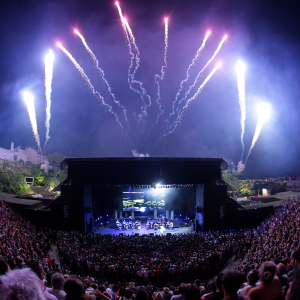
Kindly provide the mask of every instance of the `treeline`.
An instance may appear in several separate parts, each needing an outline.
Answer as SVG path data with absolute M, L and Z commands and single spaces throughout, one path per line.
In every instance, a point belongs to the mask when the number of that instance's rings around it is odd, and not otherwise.
M 20 195 L 26 193 L 30 187 L 25 181 L 24 182 L 25 177 L 34 177 L 34 186 L 40 186 L 55 187 L 61 182 L 66 179 L 67 175 L 66 171 L 60 170 L 59 165 L 61 161 L 66 157 L 58 152 L 53 154 L 49 154 L 47 158 L 49 162 L 49 169 L 47 175 L 40 165 L 41 164 L 34 164 L 30 162 L 18 161 L 0 161 L 0 191 L 2 192 Z

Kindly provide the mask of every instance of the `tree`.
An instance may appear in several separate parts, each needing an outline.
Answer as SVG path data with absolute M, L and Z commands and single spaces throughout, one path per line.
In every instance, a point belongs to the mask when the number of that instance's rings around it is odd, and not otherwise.
M 238 175 L 234 173 L 230 170 L 226 170 L 222 172 L 222 179 L 227 183 L 233 187 L 237 190 L 239 189 L 239 184 Z
M 255 194 L 254 185 L 249 179 L 245 180 L 240 181 L 239 188 L 239 193 L 244 196 L 251 196 Z

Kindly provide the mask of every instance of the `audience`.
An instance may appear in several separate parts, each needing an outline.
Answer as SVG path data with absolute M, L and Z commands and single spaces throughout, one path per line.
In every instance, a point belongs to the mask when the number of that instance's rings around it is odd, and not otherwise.
M 5 203 L 0 200 L 0 299 L 8 300 L 25 299 L 52 300 L 59 299 L 74 300 L 79 299 L 94 300 L 98 299 L 113 300 L 135 299 L 140 300 L 158 299 L 187 300 L 191 299 L 214 300 L 226 299 L 277 300 L 281 299 L 290 300 L 299 299 L 300 287 L 300 201 L 290 201 L 272 216 L 254 229 L 233 230 L 222 232 L 211 232 L 165 236 L 120 236 L 89 233 L 42 230 L 37 230 L 30 223 L 26 222 Z M 221 269 L 225 262 L 234 255 L 244 260 L 237 270 L 221 273 L 213 279 L 205 282 L 201 280 Z M 57 244 L 59 252 L 61 271 L 58 264 L 47 255 L 51 240 Z M 174 282 L 178 288 L 170 286 Z M 188 283 L 194 281 L 193 285 Z

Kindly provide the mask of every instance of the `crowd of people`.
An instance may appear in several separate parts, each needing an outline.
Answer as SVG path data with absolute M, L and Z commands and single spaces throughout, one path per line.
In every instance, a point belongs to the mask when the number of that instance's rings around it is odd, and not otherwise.
M 78 232 L 52 231 L 48 229 L 37 229 L 10 208 L 4 201 L 0 201 L 0 299 L 10 300 L 21 299 L 88 299 L 124 300 L 129 299 L 216 300 L 220 299 L 269 300 L 291 300 L 300 299 L 300 246 L 299 242 L 300 220 L 300 201 L 289 200 L 282 208 L 256 228 L 221 232 L 211 232 L 183 234 L 167 236 L 159 235 L 127 236 L 95 234 L 91 232 Z M 239 268 L 223 273 L 219 272 L 231 257 L 241 260 Z M 56 243 L 60 262 L 52 261 L 47 253 L 51 243 Z

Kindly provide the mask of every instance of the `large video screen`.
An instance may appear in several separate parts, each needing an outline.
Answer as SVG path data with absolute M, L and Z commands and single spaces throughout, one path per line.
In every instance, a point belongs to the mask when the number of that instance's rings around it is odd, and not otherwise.
M 133 192 L 129 191 L 127 192 L 123 192 L 123 211 L 131 211 L 133 208 L 135 211 L 139 211 L 154 210 L 155 208 L 160 209 L 165 209 L 165 195 L 163 194 L 153 194 L 150 190 L 147 192 Z

